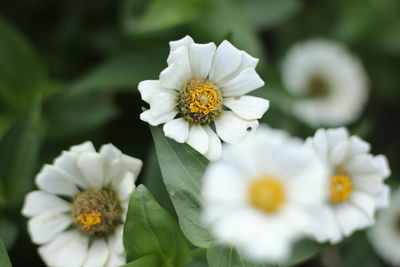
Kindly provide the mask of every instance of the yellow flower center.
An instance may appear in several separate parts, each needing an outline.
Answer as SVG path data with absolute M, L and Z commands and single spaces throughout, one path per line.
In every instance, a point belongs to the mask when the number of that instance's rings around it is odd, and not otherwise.
M 330 199 L 332 203 L 338 203 L 344 201 L 348 199 L 352 191 L 352 183 L 349 176 L 348 175 L 340 174 L 336 174 L 338 175 L 334 175 L 331 179 L 330 190 Z
M 208 80 L 204 81 L 200 79 L 196 79 L 191 81 L 191 85 L 189 89 L 190 99 L 189 107 L 191 112 L 197 112 L 206 115 L 213 111 L 215 111 L 221 102 L 217 93 L 215 86 Z
M 217 85 L 213 82 L 207 79 L 192 79 L 187 83 L 181 91 L 178 96 L 178 107 L 181 114 L 186 120 L 195 124 L 207 125 L 214 121 L 216 117 L 222 110 L 222 94 L 220 90 Z
M 249 198 L 251 205 L 259 209 L 264 212 L 269 214 L 277 212 L 285 201 L 285 191 L 283 186 L 281 182 L 275 178 L 270 177 L 266 176 L 253 181 L 250 185 L 249 192 Z
M 75 218 L 81 225 L 81 227 L 85 230 L 89 230 L 93 228 L 95 226 L 101 223 L 101 213 L 97 212 L 90 212 L 88 213 L 83 213 L 79 215 Z

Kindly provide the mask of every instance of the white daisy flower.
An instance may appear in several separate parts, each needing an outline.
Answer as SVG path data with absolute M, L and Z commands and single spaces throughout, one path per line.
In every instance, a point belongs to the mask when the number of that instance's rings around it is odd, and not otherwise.
M 311 150 L 303 146 L 303 142 L 298 139 L 289 137 L 285 132 L 271 129 L 261 126 L 256 133 L 235 145 L 224 148 L 221 159 L 209 165 L 204 175 L 203 195 L 204 221 L 210 228 L 211 232 L 219 242 L 236 247 L 248 259 L 259 262 L 278 262 L 286 260 L 290 256 L 292 243 L 303 236 L 312 219 L 310 210 L 322 204 L 326 193 L 325 176 L 326 170 L 325 166 L 315 155 Z
M 386 207 L 389 201 L 389 187 L 384 184 L 384 180 L 390 175 L 390 172 L 386 157 L 382 155 L 374 156 L 369 153 L 370 149 L 370 145 L 355 135 L 350 137 L 348 131 L 344 128 L 338 128 L 329 130 L 319 129 L 314 136 L 306 140 L 306 146 L 312 148 L 327 165 L 330 170 L 328 179 L 329 185 L 329 198 L 323 208 L 319 210 L 315 217 L 315 226 L 312 233 L 319 242 L 329 241 L 333 243 L 338 242 L 358 229 L 363 229 L 374 224 L 374 214 L 377 208 Z
M 221 139 L 228 143 L 236 143 L 259 125 L 258 121 L 267 110 L 269 105 L 267 100 L 252 96 L 243 95 L 263 86 L 263 82 L 255 70 L 258 60 L 252 57 L 245 52 L 237 49 L 229 41 L 223 41 L 217 48 L 214 43 L 200 44 L 194 43 L 191 37 L 187 36 L 180 40 L 170 42 L 170 54 L 167 60 L 168 67 L 162 71 L 158 80 L 150 80 L 142 81 L 138 86 L 143 100 L 150 104 L 150 109 L 141 114 L 140 118 L 153 126 L 165 123 L 163 129 L 166 136 L 180 143 L 186 143 L 211 160 L 219 159 L 221 152 Z M 210 127 L 215 125 L 216 132 Z
M 97 154 L 91 142 L 87 142 L 80 145 L 71 147 L 70 151 L 65 151 L 56 159 L 52 165 L 45 165 L 36 177 L 36 183 L 40 190 L 29 193 L 26 197 L 22 213 L 30 218 L 28 222 L 28 230 L 33 242 L 40 246 L 38 250 L 41 257 L 48 266 L 61 267 L 106 267 L 119 266 L 125 263 L 126 257 L 124 250 L 122 237 L 123 225 L 126 215 L 129 198 L 135 187 L 135 181 L 141 169 L 142 161 L 125 155 L 111 144 L 103 145 Z
M 373 246 L 378 254 L 385 260 L 395 266 L 400 266 L 400 199 L 400 190 L 397 190 L 394 194 L 390 205 L 388 209 L 386 209 L 379 213 L 375 226 L 368 232 L 368 236 Z
M 350 123 L 358 118 L 366 102 L 368 95 L 368 85 L 367 76 L 360 61 L 341 45 L 330 41 L 317 39 L 308 41 L 295 45 L 288 53 L 284 61 L 282 73 L 284 85 L 293 94 L 299 97 L 293 104 L 293 114 L 301 120 L 313 127 L 322 126 L 338 126 Z

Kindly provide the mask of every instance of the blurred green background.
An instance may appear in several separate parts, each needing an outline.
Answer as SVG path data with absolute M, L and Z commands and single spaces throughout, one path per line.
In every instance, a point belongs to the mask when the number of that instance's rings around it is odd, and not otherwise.
M 373 154 L 387 154 L 392 169 L 391 186 L 396 187 L 399 174 L 400 144 L 399 118 L 400 114 L 400 0 L 162 0 L 109 0 L 65 1 L 4 0 L 0 3 L 0 237 L 4 240 L 14 266 L 43 266 L 26 232 L 26 220 L 19 215 L 24 195 L 34 188 L 34 176 L 43 164 L 51 162 L 62 150 L 87 140 L 93 141 L 97 147 L 110 141 L 125 153 L 145 160 L 140 182 L 145 183 L 162 205 L 174 214 L 161 179 L 148 126 L 138 118 L 143 104 L 136 88 L 140 80 L 157 79 L 160 71 L 165 67 L 169 51 L 168 42 L 189 34 L 198 42 L 220 42 L 227 38 L 237 47 L 261 59 L 257 69 L 267 86 L 253 93 L 271 100 L 271 107 L 261 121 L 274 127 L 286 129 L 292 134 L 303 137 L 311 136 L 315 130 L 296 120 L 288 111 L 292 100 L 283 87 L 279 71 L 284 54 L 296 42 L 316 37 L 322 37 L 343 43 L 361 59 L 369 76 L 371 87 L 369 100 L 360 119 L 349 126 L 351 133 L 359 135 L 371 143 Z M 347 240 L 307 262 L 303 266 L 385 266 L 384 262 L 375 255 L 363 233 L 357 233 Z M 189 266 L 206 266 L 201 260 Z

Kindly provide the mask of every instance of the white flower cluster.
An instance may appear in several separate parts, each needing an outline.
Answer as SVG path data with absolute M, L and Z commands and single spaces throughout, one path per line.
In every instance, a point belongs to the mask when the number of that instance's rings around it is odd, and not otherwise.
M 234 246 L 250 258 L 258 262 L 281 262 L 288 259 L 294 242 L 304 237 L 310 237 L 320 242 L 330 241 L 335 243 L 359 229 L 363 229 L 373 224 L 376 209 L 388 205 L 389 187 L 383 183 L 390 173 L 385 156 L 372 156 L 369 152 L 369 145 L 356 136 L 349 136 L 344 128 L 325 130 L 321 129 L 304 143 L 281 131 L 260 127 L 256 133 L 240 143 L 225 149 L 220 160 L 210 164 L 205 174 L 203 191 L 204 199 L 204 219 L 217 239 L 222 243 Z
M 258 121 L 268 109 L 268 100 L 244 95 L 265 84 L 255 71 L 258 60 L 232 46 L 227 40 L 216 47 L 215 43 L 197 44 L 187 35 L 181 40 L 170 42 L 171 51 L 167 61 L 169 66 L 160 74 L 159 80 L 149 80 L 139 83 L 139 90 L 144 100 L 151 106 L 139 116 L 153 126 L 162 124 L 165 135 L 180 143 L 186 143 L 212 161 L 206 169 L 203 182 L 203 220 L 219 243 L 236 248 L 251 261 L 279 263 L 288 260 L 295 242 L 303 238 L 310 238 L 320 242 L 337 243 L 357 230 L 372 226 L 376 210 L 389 205 L 389 188 L 384 182 L 391 173 L 386 159 L 383 155 L 373 156 L 370 152 L 370 145 L 356 136 L 350 136 L 346 128 L 320 129 L 305 141 L 289 136 L 286 132 L 259 125 Z M 98 153 L 89 141 L 62 153 L 51 165 L 45 165 L 35 179 L 40 190 L 27 194 L 22 213 L 29 218 L 28 229 L 34 243 L 39 245 L 39 253 L 47 266 L 62 267 L 95 267 L 118 266 L 125 263 L 125 253 L 122 242 L 122 230 L 129 200 L 142 165 L 141 160 L 124 155 L 112 145 L 103 145 Z M 324 122 L 333 125 L 351 121 L 361 106 L 354 106 L 354 97 L 362 104 L 365 100 L 365 79 L 359 65 L 340 48 L 321 41 L 295 48 L 286 61 L 284 75 L 287 85 L 293 92 L 322 94 L 318 100 L 305 100 L 294 107 L 299 117 L 313 125 Z M 399 208 L 395 206 L 382 214 L 382 220 L 371 233 L 371 239 L 375 240 L 377 250 L 396 264 L 400 263 L 396 249 L 400 247 L 400 237 L 387 243 L 382 241 L 382 236 L 390 240 L 399 224 Z M 222 147 L 221 140 L 229 144 Z M 348 114 L 346 121 L 341 113 Z M 341 63 L 347 61 L 346 69 Z

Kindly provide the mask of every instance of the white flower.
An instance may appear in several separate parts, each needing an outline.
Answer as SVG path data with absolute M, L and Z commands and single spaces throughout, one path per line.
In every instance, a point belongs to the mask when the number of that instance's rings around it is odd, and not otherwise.
M 217 48 L 214 43 L 200 44 L 194 43 L 191 37 L 187 36 L 180 40 L 170 42 L 170 54 L 167 60 L 168 67 L 162 71 L 158 80 L 145 80 L 138 85 L 143 100 L 150 104 L 150 109 L 141 114 L 140 118 L 153 126 L 165 123 L 163 128 L 165 135 L 180 143 L 186 143 L 211 160 L 219 159 L 221 152 L 221 139 L 228 143 L 236 143 L 259 125 L 258 121 L 267 110 L 269 105 L 267 100 L 256 97 L 243 95 L 265 85 L 254 69 L 259 61 L 245 52 L 237 49 L 228 41 L 223 41 Z M 215 123 L 216 134 L 210 126 Z
M 368 236 L 373 246 L 378 254 L 385 260 L 395 266 L 400 266 L 400 199 L 400 190 L 397 190 L 394 194 L 390 205 L 388 209 L 386 209 L 379 213 L 375 226 L 369 231 Z
M 65 151 L 56 159 L 52 165 L 45 165 L 36 177 L 36 183 L 40 190 L 29 193 L 26 197 L 22 212 L 26 217 L 31 217 L 28 222 L 28 230 L 33 242 L 41 246 L 38 250 L 41 257 L 48 266 L 61 267 L 108 267 L 119 266 L 125 263 L 126 257 L 123 246 L 122 235 L 123 225 L 126 215 L 129 198 L 135 187 L 135 181 L 142 165 L 142 161 L 125 155 L 111 144 L 103 145 L 98 154 L 90 141 L 80 145 L 71 147 L 70 151 Z
M 324 207 L 315 214 L 315 226 L 312 233 L 319 242 L 328 241 L 335 243 L 343 239 L 344 236 L 348 236 L 357 230 L 366 228 L 374 223 L 374 214 L 377 208 L 386 207 L 389 201 L 389 187 L 384 184 L 384 179 L 391 175 L 386 158 L 382 155 L 374 156 L 369 153 L 370 149 L 370 145 L 356 136 L 349 137 L 348 131 L 344 128 L 326 130 L 320 129 L 316 132 L 315 136 L 306 140 L 306 145 L 314 150 L 327 165 L 330 170 L 328 179 L 329 183 L 329 197 Z
M 259 262 L 265 261 L 274 262 L 284 261 L 290 256 L 292 243 L 302 237 L 312 221 L 311 210 L 323 203 L 326 193 L 325 176 L 326 170 L 325 166 L 315 155 L 311 150 L 304 147 L 302 141 L 290 137 L 284 132 L 261 126 L 254 135 L 250 136 L 238 144 L 225 147 L 220 160 L 210 164 L 205 173 L 203 190 L 204 202 L 204 220 L 217 240 L 221 243 L 234 246 L 251 260 Z
M 321 126 L 338 126 L 350 123 L 358 118 L 366 102 L 368 95 L 368 87 L 367 76 L 359 60 L 351 54 L 340 44 L 325 40 L 312 40 L 295 45 L 289 52 L 284 61 L 282 73 L 283 82 L 288 90 L 299 98 L 294 101 L 293 108 L 293 114 L 303 121 L 314 127 Z

